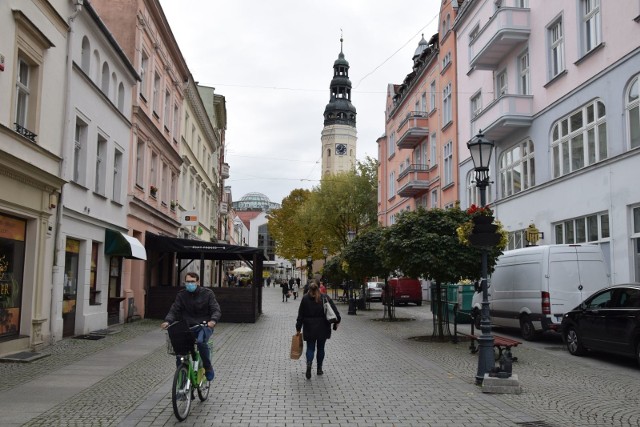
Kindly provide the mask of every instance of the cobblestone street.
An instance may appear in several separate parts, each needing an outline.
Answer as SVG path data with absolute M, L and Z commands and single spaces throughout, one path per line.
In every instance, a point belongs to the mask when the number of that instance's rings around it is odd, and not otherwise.
M 328 343 L 323 376 L 304 379 L 304 358 L 293 362 L 288 356 L 299 300 L 281 303 L 280 288 L 265 288 L 263 314 L 256 324 L 219 324 L 214 335 L 214 362 L 216 378 L 208 401 L 194 402 L 189 419 L 179 424 L 172 413 L 170 388 L 174 365 L 173 357 L 166 354 L 163 332 L 158 328 L 159 322 L 146 320 L 117 327 L 120 331 L 95 341 L 67 339 L 44 350 L 49 356 L 30 363 L 0 363 L 0 407 L 5 425 L 52 426 L 118 426 L 210 425 L 215 426 L 467 426 L 472 424 L 486 426 L 630 426 L 640 425 L 640 372 L 632 361 L 595 357 L 571 358 L 556 341 L 544 346 L 524 344 L 513 350 L 519 361 L 513 365 L 523 387 L 521 395 L 492 395 L 483 393 L 474 383 L 478 357 L 469 353 L 467 343 L 433 343 L 409 338 L 430 335 L 433 327 L 428 305 L 397 308 L 396 314 L 407 321 L 384 322 L 381 304 L 373 303 L 372 310 L 348 317 L 346 305 L 338 305 L 344 321 Z

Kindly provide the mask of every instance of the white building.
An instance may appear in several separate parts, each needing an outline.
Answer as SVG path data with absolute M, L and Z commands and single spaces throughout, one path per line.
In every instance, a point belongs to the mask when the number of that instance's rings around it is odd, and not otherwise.
M 640 3 L 636 1 L 561 0 L 550 2 L 519 0 L 464 2 L 454 25 L 457 37 L 458 67 L 458 121 L 469 125 L 459 127 L 459 153 L 468 153 L 465 144 L 481 130 L 496 146 L 489 174 L 492 180 L 488 200 L 493 203 L 496 215 L 510 233 L 509 249 L 525 245 L 524 230 L 531 222 L 545 235 L 537 244 L 592 243 L 600 245 L 611 269 L 613 283 L 640 281 L 640 186 L 639 152 L 640 142 L 639 83 L 640 73 Z M 478 202 L 470 159 L 461 155 L 460 176 L 466 178 L 468 191 L 460 191 L 462 207 Z

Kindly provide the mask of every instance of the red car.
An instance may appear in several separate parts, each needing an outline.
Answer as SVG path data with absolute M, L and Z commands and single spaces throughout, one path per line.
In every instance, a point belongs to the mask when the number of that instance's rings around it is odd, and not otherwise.
M 403 304 L 414 303 L 418 306 L 422 306 L 422 288 L 420 280 L 409 278 L 393 278 L 388 280 L 388 283 L 393 292 L 392 295 L 395 301 L 395 305 Z M 387 296 L 384 288 L 382 294 L 382 301 L 385 303 Z

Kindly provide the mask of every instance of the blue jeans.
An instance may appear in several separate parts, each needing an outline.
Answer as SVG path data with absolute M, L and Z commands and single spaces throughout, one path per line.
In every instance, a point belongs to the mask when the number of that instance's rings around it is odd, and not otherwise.
M 306 360 L 308 364 L 312 363 L 313 361 L 316 345 L 317 343 L 317 356 L 316 358 L 318 367 L 321 367 L 325 356 L 325 347 L 326 339 L 319 339 L 317 340 L 307 340 Z

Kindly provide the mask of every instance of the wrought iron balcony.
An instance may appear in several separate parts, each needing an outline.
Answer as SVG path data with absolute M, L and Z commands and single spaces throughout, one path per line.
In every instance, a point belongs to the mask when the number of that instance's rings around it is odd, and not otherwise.
M 14 123 L 15 127 L 15 131 L 30 140 L 35 143 L 36 141 L 37 134 L 34 133 L 30 131 L 26 128 L 18 124 L 19 123 Z
M 474 39 L 470 42 L 469 51 L 470 68 L 495 70 L 499 64 L 506 57 L 508 53 L 521 43 L 528 40 L 531 31 L 530 16 L 530 9 L 526 8 L 508 7 L 500 7 L 495 13 Z
M 429 178 L 428 166 L 421 164 L 412 164 L 400 172 L 398 179 L 398 185 L 399 189 L 397 194 L 402 197 L 414 197 L 423 194 L 429 190 L 430 183 Z
M 398 149 L 412 149 L 427 138 L 429 134 L 427 112 L 414 111 L 407 114 L 407 115 L 398 126 L 397 132 L 400 136 L 397 142 Z
M 533 95 L 512 95 L 506 94 L 495 100 L 472 119 L 472 133 L 473 135 L 482 130 L 486 138 L 495 140 L 500 139 L 517 129 L 531 126 L 533 118 Z

